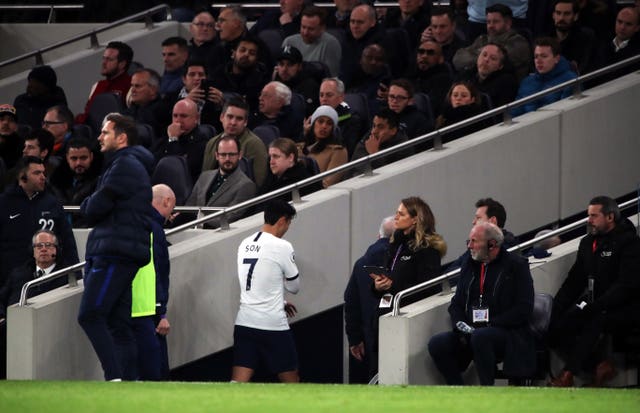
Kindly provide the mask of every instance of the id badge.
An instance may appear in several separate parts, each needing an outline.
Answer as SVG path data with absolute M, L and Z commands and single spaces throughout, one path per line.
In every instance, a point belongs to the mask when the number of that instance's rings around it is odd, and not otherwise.
M 489 323 L 489 308 L 487 307 L 474 307 L 472 310 L 472 315 L 473 323 Z
M 391 307 L 393 295 L 388 293 L 389 294 L 384 294 L 381 299 L 379 304 L 379 308 L 389 308 Z

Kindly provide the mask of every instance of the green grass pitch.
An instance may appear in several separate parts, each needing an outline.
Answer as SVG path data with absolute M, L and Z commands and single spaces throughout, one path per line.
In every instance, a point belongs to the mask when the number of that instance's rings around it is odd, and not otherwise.
M 126 383 L 78 382 L 0 381 L 0 413 L 24 412 L 71 413 L 109 412 L 120 413 L 169 412 L 173 413 L 212 412 L 245 412 L 262 413 L 303 412 L 352 413 L 469 412 L 497 413 L 558 412 L 582 413 L 589 412 L 606 412 L 627 413 L 640 412 L 640 389 L 567 389 L 500 387 L 385 386 L 300 384 L 296 385 L 268 384 L 191 383 L 155 383 L 133 382 Z

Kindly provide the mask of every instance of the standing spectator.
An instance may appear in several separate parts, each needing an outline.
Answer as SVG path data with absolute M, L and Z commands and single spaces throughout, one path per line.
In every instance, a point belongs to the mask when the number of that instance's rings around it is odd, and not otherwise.
M 320 105 L 328 105 L 336 110 L 338 117 L 338 125 L 342 136 L 342 140 L 348 151 L 349 158 L 350 158 L 357 143 L 366 132 L 367 126 L 367 120 L 362 118 L 358 113 L 352 110 L 348 104 L 344 101 L 345 93 L 345 84 L 338 78 L 325 78 L 320 85 L 319 98 Z
M 587 211 L 587 225 L 588 233 L 580 242 L 576 259 L 565 280 L 554 298 L 550 336 L 552 347 L 558 350 L 566 363 L 562 371 L 550 384 L 557 387 L 572 387 L 574 377 L 583 371 L 594 371 L 593 386 L 601 387 L 615 375 L 615 366 L 602 353 L 600 342 L 603 334 L 612 333 L 626 335 L 631 326 L 640 324 L 640 303 L 638 296 L 640 285 L 637 275 L 640 271 L 640 240 L 631 221 L 621 218 L 618 206 L 611 197 L 599 196 L 590 200 Z
M 338 114 L 332 107 L 323 105 L 317 108 L 311 116 L 310 128 L 305 138 L 304 149 L 304 153 L 316 161 L 319 168 L 319 172 L 324 172 L 342 165 L 348 162 L 348 153 L 346 148 L 342 143 L 338 128 Z M 322 179 L 322 184 L 324 188 L 328 187 L 338 182 L 342 179 L 343 173 L 341 172 Z
M 0 155 L 1 159 L 4 163 L 4 168 L 9 169 L 13 168 L 18 160 L 22 157 L 22 152 L 24 145 L 24 139 L 18 134 L 17 117 L 15 107 L 9 104 L 0 104 Z M 2 182 L 0 182 L 0 186 L 2 186 Z
M 448 310 L 451 318 L 452 331 L 440 333 L 431 338 L 428 345 L 430 355 L 448 385 L 464 385 L 462 373 L 473 359 L 481 386 L 494 385 L 496 364 L 503 361 L 505 374 L 511 378 L 529 377 L 535 370 L 535 342 L 530 330 L 528 321 L 533 309 L 534 295 L 533 282 L 526 259 L 507 251 L 503 245 L 503 235 L 495 224 L 484 222 L 473 226 L 469 236 L 468 247 L 470 254 L 462 266 L 456 290 Z
M 45 169 L 42 159 L 34 156 L 26 156 L 17 163 L 16 168 L 18 176 L 16 180 L 0 197 L 0 288 L 7 282 L 10 271 L 22 265 L 32 256 L 33 251 L 30 247 L 33 234 L 40 229 L 46 229 L 53 232 L 60 242 L 61 266 L 68 266 L 78 262 L 77 248 L 71 227 L 67 220 L 61 204 L 51 193 L 45 190 Z
M 224 207 L 229 207 L 248 200 L 255 196 L 257 189 L 256 184 L 246 176 L 239 166 L 239 162 L 243 155 L 239 139 L 235 136 L 224 135 L 215 140 L 215 156 L 218 166 L 216 170 L 206 170 L 202 172 L 195 183 L 191 193 L 185 204 L 189 206 Z M 226 215 L 227 222 L 231 222 L 242 218 L 245 211 L 237 211 Z M 204 223 L 205 228 L 216 228 L 220 226 L 220 222 L 217 218 Z
M 296 294 L 299 290 L 299 272 L 294 260 L 294 250 L 290 243 L 282 239 L 296 214 L 296 210 L 285 201 L 275 200 L 267 204 L 264 213 L 264 224 L 260 231 L 243 240 L 238 249 L 237 267 L 241 293 L 239 310 L 236 318 L 234 332 L 234 358 L 232 376 L 232 382 L 249 382 L 260 362 L 264 362 L 272 373 L 276 374 L 281 382 L 299 382 L 297 353 L 294 340 L 286 318 L 293 316 L 297 311 L 294 305 L 285 301 L 284 290 Z
M 405 77 L 409 79 L 414 85 L 416 93 L 426 93 L 429 97 L 433 112 L 436 117 L 441 113 L 447 93 L 453 81 L 452 70 L 445 61 L 440 44 L 432 40 L 427 40 L 421 42 L 416 52 L 416 62 L 415 66 L 409 68 Z
M 162 56 L 164 67 L 164 71 L 161 77 L 158 92 L 160 96 L 164 96 L 168 93 L 178 91 L 182 86 L 182 78 L 184 74 L 184 67 L 186 62 L 189 57 L 189 50 L 187 41 L 181 37 L 176 36 L 165 39 L 162 43 Z
M 326 10 L 314 6 L 309 6 L 303 10 L 300 29 L 300 33 L 286 37 L 281 46 L 294 46 L 301 52 L 304 61 L 321 61 L 327 65 L 332 76 L 337 76 L 339 72 L 341 58 L 342 54 L 341 45 L 335 37 L 325 31 L 326 27 Z
M 17 96 L 14 101 L 14 105 L 18 119 L 18 123 L 28 125 L 35 129 L 41 127 L 42 120 L 48 108 L 58 105 L 67 105 L 67 101 L 65 93 L 63 89 L 57 85 L 57 77 L 55 72 L 49 65 L 41 65 L 32 69 L 28 75 L 26 93 Z
M 240 143 L 240 148 L 242 156 L 250 160 L 253 166 L 253 177 L 258 187 L 263 184 L 267 171 L 267 150 L 262 140 L 247 128 L 249 113 L 249 107 L 245 101 L 239 98 L 232 98 L 227 101 L 223 107 L 220 119 L 223 127 L 223 132 L 211 138 L 206 144 L 202 170 L 204 171 L 221 167 L 218 161 L 214 154 L 217 143 L 222 137 L 233 138 L 237 138 Z
M 152 194 L 150 180 L 153 164 L 153 156 L 144 148 L 136 145 L 137 133 L 134 121 L 126 116 L 112 113 L 106 116 L 102 131 L 98 139 L 103 153 L 110 154 L 95 192 L 82 202 L 81 211 L 93 228 L 88 237 L 86 249 L 86 262 L 83 294 L 77 319 L 89 339 L 103 368 L 105 381 L 135 380 L 136 346 L 130 323 L 132 305 L 131 284 L 139 268 L 150 262 L 151 206 Z
M 138 270 L 132 285 L 132 326 L 137 347 L 137 363 L 138 379 L 143 381 L 168 379 L 168 357 L 166 337 L 170 329 L 170 324 L 166 316 L 167 306 L 169 295 L 169 285 L 170 263 L 168 245 L 163 227 L 166 220 L 170 219 L 176 203 L 176 198 L 171 188 L 163 184 L 152 186 L 152 217 L 151 221 L 152 235 L 152 256 L 150 262 Z
M 569 63 L 564 57 L 560 55 L 560 47 L 557 41 L 552 38 L 541 38 L 536 40 L 535 44 L 534 53 L 535 72 L 524 79 L 520 84 L 516 99 L 517 100 L 554 86 L 576 78 L 576 74 L 573 72 Z M 570 87 L 545 96 L 534 101 L 516 108 L 512 112 L 513 116 L 517 116 L 529 112 L 536 110 L 541 107 L 570 96 L 572 92 Z
M 512 12 L 510 8 L 499 3 L 487 8 L 486 13 L 486 22 L 487 34 L 483 34 L 476 38 L 470 46 L 458 50 L 453 59 L 453 63 L 456 70 L 460 72 L 471 70 L 476 63 L 480 50 L 489 43 L 493 43 L 501 45 L 506 51 L 506 55 L 516 71 L 519 81 L 528 75 L 531 63 L 531 53 L 529 41 L 515 31 L 512 27 Z
M 215 18 L 207 9 L 197 11 L 189 27 L 192 37 L 189 42 L 189 59 L 203 62 L 207 62 L 218 43 Z
M 389 240 L 393 233 L 393 217 L 386 217 L 381 223 L 377 241 L 367 248 L 366 253 L 354 263 L 352 273 L 344 293 L 344 307 L 345 329 L 349 344 L 350 353 L 356 360 L 366 363 L 368 372 L 367 382 L 378 372 L 378 355 L 376 347 L 377 339 L 376 334 L 377 330 L 376 325 L 378 321 L 378 305 L 380 300 L 373 294 L 373 280 L 364 268 L 366 266 L 384 266 L 389 246 Z
M 99 81 L 93 85 L 83 113 L 76 115 L 76 123 L 85 123 L 95 96 L 104 93 L 113 93 L 121 97 L 123 106 L 126 106 L 126 97 L 130 87 L 131 81 L 131 77 L 128 73 L 129 67 L 133 59 L 133 51 L 130 46 L 122 42 L 114 41 L 107 44 L 102 57 L 101 75 L 106 78 Z

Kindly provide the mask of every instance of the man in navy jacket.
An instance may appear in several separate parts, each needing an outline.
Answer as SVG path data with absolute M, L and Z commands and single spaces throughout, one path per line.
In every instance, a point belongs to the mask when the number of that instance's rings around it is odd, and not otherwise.
M 105 117 L 99 140 L 101 151 L 107 155 L 105 168 L 94 193 L 81 203 L 81 211 L 93 228 L 87 240 L 84 291 L 79 312 L 78 320 L 91 342 L 103 368 L 106 380 L 135 379 L 136 346 L 130 324 L 131 306 L 131 283 L 138 269 L 150 261 L 150 240 L 152 209 L 151 205 L 152 195 L 150 179 L 153 163 L 153 155 L 141 146 L 136 146 L 137 134 L 134 121 L 129 117 L 112 112 Z

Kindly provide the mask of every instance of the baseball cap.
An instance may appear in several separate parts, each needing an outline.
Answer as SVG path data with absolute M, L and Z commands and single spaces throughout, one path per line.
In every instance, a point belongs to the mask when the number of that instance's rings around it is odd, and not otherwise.
M 1 105 L 0 106 L 0 116 L 3 116 L 8 114 L 12 116 L 15 122 L 17 119 L 16 110 L 14 106 L 9 104 L 3 104 Z
M 284 60 L 288 60 L 295 64 L 302 63 L 303 59 L 301 52 L 295 47 L 287 45 L 282 48 L 278 57 L 277 61 Z

